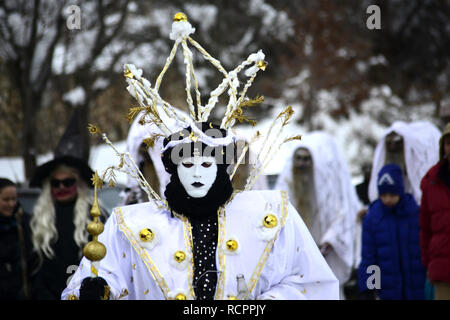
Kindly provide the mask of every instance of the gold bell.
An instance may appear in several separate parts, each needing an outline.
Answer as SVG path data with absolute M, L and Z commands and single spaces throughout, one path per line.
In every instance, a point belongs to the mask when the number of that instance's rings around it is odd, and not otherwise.
M 141 230 L 139 235 L 141 240 L 144 242 L 148 242 L 153 240 L 154 238 L 154 234 L 152 230 L 147 228 Z
M 180 293 L 175 296 L 175 300 L 187 300 L 187 298 L 185 294 L 181 293 Z
M 276 216 L 272 214 L 269 214 L 264 217 L 263 222 L 264 226 L 268 228 L 274 228 L 278 223 L 277 218 Z
M 229 251 L 236 251 L 238 247 L 238 244 L 236 240 L 229 240 L 226 242 L 226 246 Z
M 174 254 L 174 258 L 176 262 L 180 263 L 186 259 L 186 254 L 182 251 L 178 251 Z
M 187 16 L 186 14 L 182 12 L 179 12 L 174 15 L 173 21 L 188 21 Z

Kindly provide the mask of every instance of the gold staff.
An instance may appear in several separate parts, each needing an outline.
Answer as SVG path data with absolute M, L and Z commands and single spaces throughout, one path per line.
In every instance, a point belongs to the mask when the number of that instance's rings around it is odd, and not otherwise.
M 104 225 L 99 219 L 101 212 L 98 204 L 97 191 L 98 188 L 102 188 L 103 181 L 99 177 L 96 171 L 91 180 L 94 186 L 94 203 L 91 209 L 91 215 L 93 219 L 87 226 L 87 230 L 92 237 L 92 241 L 88 242 L 84 247 L 83 252 L 84 256 L 91 261 L 91 277 L 93 278 L 98 276 L 98 270 L 100 262 L 106 255 L 106 247 L 102 243 L 98 241 L 98 235 L 102 233 L 104 229 Z

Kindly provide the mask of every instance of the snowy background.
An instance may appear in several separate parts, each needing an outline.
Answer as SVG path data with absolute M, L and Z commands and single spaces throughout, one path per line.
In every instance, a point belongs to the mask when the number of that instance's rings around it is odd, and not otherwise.
M 286 137 L 323 129 L 334 136 L 347 159 L 355 183 L 361 179 L 361 165 L 372 160 L 375 146 L 386 128 L 396 120 L 410 121 L 423 120 L 433 123 L 441 130 L 450 117 L 449 63 L 450 31 L 449 3 L 428 0 L 331 2 L 323 0 L 312 1 L 254 0 L 234 2 L 177 1 L 138 1 L 124 0 L 99 2 L 90 0 L 41 1 L 37 17 L 31 0 L 5 0 L 0 5 L 0 138 L 0 175 L 22 184 L 27 181 L 26 158 L 39 165 L 50 159 L 75 110 L 80 110 L 80 129 L 83 135 L 82 156 L 86 157 L 94 170 L 100 171 L 119 162 L 112 149 L 103 145 L 101 139 L 90 137 L 86 129 L 88 123 L 98 124 L 120 150 L 124 152 L 129 123 L 123 119 L 129 108 L 136 104 L 125 90 L 123 63 L 132 63 L 144 70 L 144 76 L 153 83 L 163 66 L 173 44 L 169 37 L 174 12 L 185 11 L 196 31 L 193 37 L 229 71 L 254 51 L 262 49 L 269 63 L 266 71 L 260 73 L 248 96 L 265 95 L 265 101 L 257 111 L 249 110 L 249 117 L 258 121 L 257 127 L 240 125 L 239 130 L 250 139 L 256 130 L 264 132 L 278 113 L 290 104 L 295 114 L 283 133 Z M 161 95 L 185 111 L 183 56 L 177 55 L 161 88 Z M 197 78 L 204 98 L 220 82 L 218 75 L 199 54 L 193 55 Z M 378 3 L 382 19 L 381 30 L 369 30 L 366 25 L 368 5 Z M 280 172 L 290 148 L 286 143 L 266 169 L 265 174 L 275 175 Z M 69 29 L 67 22 L 71 15 L 70 4 L 79 7 L 81 16 L 79 28 Z M 213 115 L 218 119 L 223 111 L 219 105 Z M 118 174 L 116 182 L 125 183 L 125 175 Z

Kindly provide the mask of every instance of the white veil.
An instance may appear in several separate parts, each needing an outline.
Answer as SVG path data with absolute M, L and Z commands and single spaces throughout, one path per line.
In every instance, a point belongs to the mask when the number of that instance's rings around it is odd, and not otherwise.
M 313 158 L 315 189 L 317 200 L 317 209 L 319 216 L 321 228 L 321 239 L 319 245 L 325 242 L 331 243 L 338 257 L 327 257 L 327 261 L 342 284 L 347 281 L 354 263 L 354 255 L 356 215 L 361 206 L 357 197 L 355 189 L 351 181 L 350 171 L 343 155 L 339 149 L 335 140 L 329 133 L 317 131 L 303 136 L 301 141 L 293 145 L 292 151 L 283 168 L 277 180 L 275 188 L 287 191 L 291 200 L 295 198 L 292 186 L 292 176 L 293 154 L 298 147 L 303 147 L 309 150 Z
M 378 192 L 376 182 L 378 173 L 385 163 L 386 150 L 385 143 L 385 139 L 388 134 L 394 131 L 403 137 L 404 145 L 404 156 L 408 181 L 405 181 L 406 192 L 411 193 L 414 197 L 417 203 L 420 204 L 421 198 L 420 181 L 425 174 L 439 159 L 439 141 L 441 134 L 437 127 L 430 122 L 420 121 L 409 123 L 401 121 L 396 121 L 387 129 L 377 145 L 374 156 L 372 167 L 371 178 L 369 184 L 369 198 L 371 202 L 378 198 Z

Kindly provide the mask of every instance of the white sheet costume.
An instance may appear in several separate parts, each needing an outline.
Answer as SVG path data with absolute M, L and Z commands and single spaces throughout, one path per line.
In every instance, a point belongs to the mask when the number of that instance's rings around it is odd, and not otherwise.
M 219 210 L 219 236 L 216 258 L 219 273 L 215 296 L 216 299 L 234 299 L 237 295 L 237 287 L 236 276 L 243 273 L 252 299 L 338 299 L 338 282 L 321 254 L 296 210 L 288 201 L 286 193 L 278 191 L 247 191 L 235 194 L 234 198 L 226 204 L 224 210 Z M 107 256 L 100 262 L 99 275 L 107 281 L 111 288 L 111 299 L 193 299 L 191 237 L 188 219 L 178 216 L 172 217 L 168 211 L 159 209 L 151 202 L 116 208 L 106 223 L 104 231 L 98 239 L 107 246 Z M 62 300 L 79 295 L 79 287 L 83 279 L 90 276 L 90 262 L 84 257 L 79 267 L 68 286 L 62 294 Z M 148 228 L 154 232 L 153 240 L 148 242 L 141 241 L 140 232 Z M 263 222 L 266 216 L 270 214 L 276 216 L 272 221 L 272 227 L 266 227 Z
M 369 184 L 369 198 L 371 202 L 378 198 L 378 192 L 376 183 L 377 175 L 379 171 L 385 163 L 386 151 L 385 138 L 389 133 L 394 132 L 403 137 L 404 154 L 404 158 L 407 174 L 405 178 L 405 191 L 412 194 L 419 205 L 421 198 L 420 181 L 425 174 L 439 159 L 439 141 L 441 134 L 437 127 L 430 122 L 420 121 L 408 123 L 401 121 L 396 121 L 385 132 L 376 147 L 372 166 L 371 178 Z
M 319 226 L 311 231 L 318 246 L 327 242 L 334 248 L 326 257 L 327 262 L 340 282 L 342 295 L 342 286 L 349 278 L 355 262 L 356 222 L 356 212 L 361 206 L 358 200 L 355 189 L 352 184 L 347 164 L 333 137 L 325 132 L 317 131 L 303 136 L 301 141 L 293 146 L 292 153 L 286 162 L 276 182 L 275 189 L 288 191 L 290 199 L 296 199 L 293 183 L 293 154 L 300 146 L 308 149 L 312 157 L 314 170 L 313 174 L 315 187 L 316 203 L 312 226 Z

